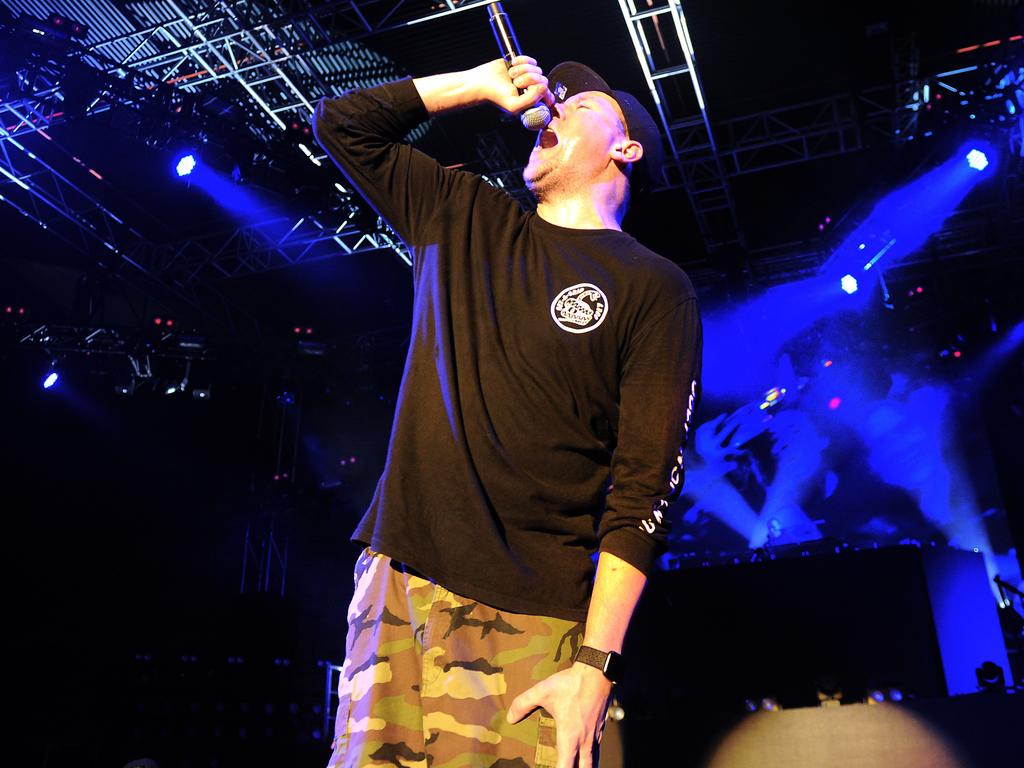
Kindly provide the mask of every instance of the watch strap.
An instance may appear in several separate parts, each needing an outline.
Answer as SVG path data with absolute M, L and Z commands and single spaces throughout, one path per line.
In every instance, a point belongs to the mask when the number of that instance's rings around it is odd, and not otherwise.
M 613 683 L 618 682 L 622 665 L 620 655 L 613 651 L 602 651 L 582 644 L 574 656 L 573 661 L 583 663 L 598 669 Z

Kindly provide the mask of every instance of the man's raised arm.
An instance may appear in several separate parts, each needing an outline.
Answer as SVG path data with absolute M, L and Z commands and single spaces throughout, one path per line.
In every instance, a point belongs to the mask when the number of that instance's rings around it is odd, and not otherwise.
M 510 70 L 498 59 L 465 71 L 401 80 L 320 100 L 313 119 L 315 137 L 352 184 L 411 247 L 431 241 L 436 234 L 430 230 L 438 210 L 451 195 L 456 185 L 469 179 L 465 175 L 449 172 L 430 158 L 401 141 L 417 125 L 429 116 L 488 102 L 515 113 L 542 100 L 553 101 L 541 70 L 530 57 L 518 57 Z M 527 89 L 521 96 L 517 87 Z

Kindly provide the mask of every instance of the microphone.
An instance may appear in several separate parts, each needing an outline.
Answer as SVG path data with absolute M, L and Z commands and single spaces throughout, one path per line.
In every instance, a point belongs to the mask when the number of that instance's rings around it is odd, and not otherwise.
M 522 53 L 507 15 L 499 2 L 488 3 L 489 20 L 502 56 L 507 66 L 511 66 L 512 59 Z M 541 102 L 521 113 L 520 119 L 524 127 L 532 131 L 539 131 L 546 127 L 551 119 L 550 112 L 546 104 Z M 524 94 L 524 90 L 520 88 L 519 93 Z

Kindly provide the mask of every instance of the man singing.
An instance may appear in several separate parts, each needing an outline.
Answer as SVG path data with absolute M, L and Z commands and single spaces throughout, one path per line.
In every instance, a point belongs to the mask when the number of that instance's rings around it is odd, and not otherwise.
M 623 674 L 622 646 L 628 622 L 667 534 L 666 510 L 683 485 L 683 453 L 699 391 L 702 333 L 697 299 L 685 273 L 620 230 L 632 189 L 650 185 L 660 171 L 661 145 L 655 121 L 630 94 L 613 90 L 591 69 L 570 61 L 545 76 L 534 59 L 520 56 L 508 67 L 499 59 L 466 71 L 395 82 L 322 100 L 315 113 L 316 137 L 350 181 L 402 238 L 413 254 L 414 307 L 410 344 L 384 469 L 372 500 L 351 539 L 365 547 L 356 564 L 331 766 L 443 766 L 592 768 L 613 683 Z M 448 170 L 401 140 L 428 116 L 485 103 L 516 113 L 542 101 L 551 108 L 552 121 L 538 136 L 523 175 L 538 204 L 534 214 L 474 174 Z

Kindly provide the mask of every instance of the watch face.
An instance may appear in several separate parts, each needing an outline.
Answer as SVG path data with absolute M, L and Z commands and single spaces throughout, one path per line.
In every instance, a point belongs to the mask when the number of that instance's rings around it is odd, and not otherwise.
M 620 682 L 623 678 L 625 670 L 625 664 L 622 656 L 614 651 L 609 653 L 605 663 L 605 675 L 614 682 Z

